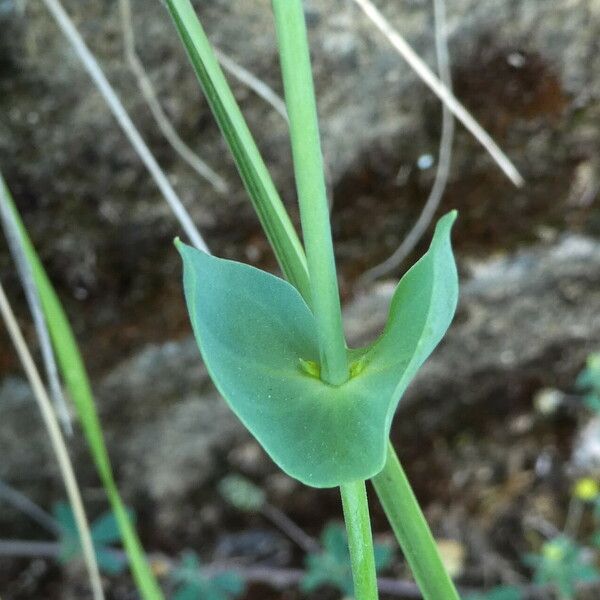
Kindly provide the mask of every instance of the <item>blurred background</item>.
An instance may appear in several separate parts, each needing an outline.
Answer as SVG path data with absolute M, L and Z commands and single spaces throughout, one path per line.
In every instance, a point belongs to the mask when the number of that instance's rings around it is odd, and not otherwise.
M 526 184 L 515 188 L 472 136 L 457 122 L 448 180 L 437 215 L 455 207 L 460 213 L 453 238 L 462 282 L 460 309 L 449 333 L 409 389 L 396 415 L 392 437 L 445 557 L 460 585 L 486 599 L 599 597 L 590 582 L 598 568 L 595 476 L 600 465 L 600 417 L 596 417 L 600 340 L 600 2 L 596 0 L 446 0 L 446 28 L 454 92 L 522 172 Z M 318 540 L 327 524 L 342 519 L 338 491 L 309 489 L 282 475 L 234 417 L 211 385 L 193 341 L 181 291 L 181 267 L 171 240 L 183 231 L 41 0 L 0 0 L 0 168 L 76 331 L 90 373 L 119 486 L 136 519 L 146 550 L 167 564 L 189 548 L 203 564 L 234 563 L 246 569 L 244 599 L 337 598 L 341 593 L 332 582 L 311 592 L 298 587 L 306 551 L 272 522 L 283 512 L 309 536 Z M 406 261 L 374 282 L 360 277 L 394 252 L 418 217 L 436 178 L 442 122 L 442 106 L 352 0 L 306 0 L 340 281 L 349 342 L 354 346 L 373 339 L 382 328 L 395 282 L 429 244 L 431 226 Z M 118 0 L 64 0 L 64 4 L 214 253 L 277 272 L 276 263 L 164 6 L 157 0 L 130 0 L 131 22 L 125 23 Z M 270 3 L 266 0 L 212 0 L 194 2 L 210 39 L 239 72 L 228 78 L 291 215 L 298 222 L 286 120 L 238 76 L 242 66 L 278 95 L 282 93 Z M 48 511 L 66 497 L 42 422 L 4 328 L 0 328 L 0 479 Z M 51 557 L 0 556 L 0 597 L 4 600 L 88 598 L 85 575 L 78 563 L 62 567 Z M 431 67 L 436 70 L 434 13 L 430 0 L 378 0 L 374 3 Z M 174 130 L 216 174 L 210 183 L 191 168 L 164 138 L 139 87 L 140 72 L 124 44 L 131 34 L 144 75 Z M 90 516 L 100 516 L 108 508 L 83 438 L 78 431 L 69 442 Z M 0 498 L 0 539 L 45 541 L 49 535 Z M 394 550 L 381 577 L 409 583 L 410 577 L 377 501 L 373 496 L 374 527 L 378 542 Z M 16 306 L 29 340 L 35 345 L 35 334 L 4 239 L 0 243 L 0 277 Z M 246 511 L 222 491 L 222 480 L 239 475 L 262 499 Z M 106 577 L 108 596 L 116 600 L 138 598 L 126 574 Z M 408 585 L 382 597 L 416 597 Z M 571 592 L 559 592 L 553 573 L 569 580 Z

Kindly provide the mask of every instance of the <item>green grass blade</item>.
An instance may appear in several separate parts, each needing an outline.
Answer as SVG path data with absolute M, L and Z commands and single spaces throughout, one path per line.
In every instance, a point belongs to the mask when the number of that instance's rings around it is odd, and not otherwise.
M 163 600 L 162 593 L 147 561 L 142 547 L 117 488 L 96 409 L 89 379 L 73 333 L 60 301 L 49 279 L 30 239 L 6 185 L 0 175 L 0 185 L 4 186 L 10 207 L 18 224 L 23 247 L 34 276 L 62 374 L 75 406 L 86 439 L 119 527 L 124 546 L 129 559 L 132 573 L 143 600 Z
M 310 288 L 305 256 L 297 234 L 284 207 L 251 133 L 217 60 L 207 37 L 189 0 L 166 0 L 167 6 L 213 113 L 230 148 L 243 181 L 265 232 L 274 250 L 280 265 L 286 277 L 300 292 L 306 300 L 310 302 Z
M 385 512 L 425 600 L 460 600 L 457 591 L 443 564 L 435 541 L 396 454 L 391 444 L 389 444 L 387 461 L 383 470 L 372 480 Z

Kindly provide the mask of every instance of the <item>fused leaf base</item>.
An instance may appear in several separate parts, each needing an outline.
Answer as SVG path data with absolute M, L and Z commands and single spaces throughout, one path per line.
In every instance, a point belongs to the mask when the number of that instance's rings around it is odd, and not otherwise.
M 348 482 L 372 477 L 383 468 L 391 421 L 399 399 L 421 365 L 442 338 L 454 315 L 457 299 L 457 275 L 450 244 L 450 230 L 456 215 L 451 213 L 440 219 L 429 251 L 401 280 L 392 300 L 388 322 L 381 337 L 368 348 L 349 351 L 350 380 L 335 388 L 319 379 L 317 331 L 312 313 L 296 289 L 284 280 L 244 264 L 213 257 L 178 242 L 177 246 L 183 258 L 185 295 L 195 335 L 208 370 L 217 388 L 235 413 L 279 466 L 289 475 L 313 487 L 332 487 Z

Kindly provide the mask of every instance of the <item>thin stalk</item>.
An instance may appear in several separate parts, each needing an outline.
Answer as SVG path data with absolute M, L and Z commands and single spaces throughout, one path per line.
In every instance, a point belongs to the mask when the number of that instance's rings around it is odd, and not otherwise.
M 205 242 L 182 202 L 137 129 L 124 107 L 120 99 L 104 74 L 98 62 L 85 43 L 75 25 L 61 4 L 60 0 L 42 0 L 73 48 L 125 134 L 156 183 L 162 194 L 187 235 L 194 246 L 199 249 L 208 252 Z
M 457 591 L 443 564 L 435 541 L 430 530 L 392 445 L 388 443 L 388 455 L 384 469 L 372 479 L 374 485 L 388 519 L 425 600 L 460 600 Z
M 301 0 L 273 0 L 273 5 L 287 109 L 290 123 L 290 133 L 300 212 L 311 290 L 311 305 L 317 324 L 321 358 L 321 377 L 331 385 L 340 385 L 348 379 L 348 368 L 330 223 L 316 105 L 306 27 Z
M 88 521 L 78 485 L 73 468 L 63 436 L 50 400 L 17 322 L 9 302 L 0 283 L 0 311 L 32 389 L 49 436 L 60 470 L 76 522 L 82 550 L 90 581 L 94 600 L 105 600 L 95 552 Z
M 164 137 L 181 158 L 199 175 L 210 183 L 218 193 L 224 194 L 229 191 L 227 182 L 206 163 L 179 135 L 162 107 L 150 78 L 136 50 L 134 27 L 130 0 L 120 0 L 119 3 L 124 44 L 124 51 L 127 62 L 137 81 L 138 87 L 156 122 Z
M 268 85 L 258 77 L 238 63 L 222 51 L 215 47 L 213 48 L 215 55 L 222 67 L 236 79 L 251 90 L 268 104 L 288 123 L 287 111 L 284 100 Z
M 0 499 L 12 505 L 17 510 L 27 516 L 49 532 L 57 536 L 60 534 L 60 526 L 54 518 L 42 508 L 26 496 L 0 479 Z
M 524 179 L 510 160 L 493 139 L 481 126 L 453 94 L 435 75 L 427 65 L 377 8 L 371 0 L 353 0 L 380 31 L 420 78 L 453 113 L 456 117 L 486 150 L 508 178 L 512 181 L 515 186 L 520 187 L 524 186 Z
M 365 484 L 363 480 L 344 485 L 340 487 L 352 566 L 355 594 L 357 600 L 374 600 L 378 599 L 377 582 L 373 549 L 373 544 Z

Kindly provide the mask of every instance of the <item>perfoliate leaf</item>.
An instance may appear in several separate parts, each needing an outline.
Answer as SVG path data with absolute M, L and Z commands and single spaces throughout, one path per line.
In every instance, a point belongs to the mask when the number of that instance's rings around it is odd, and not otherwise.
M 429 251 L 401 280 L 392 300 L 388 322 L 381 337 L 368 348 L 349 352 L 351 378 L 341 386 L 330 386 L 318 378 L 318 370 L 306 368 L 318 362 L 319 353 L 315 320 L 296 288 L 281 279 L 247 265 L 213 257 L 178 242 L 184 265 L 184 289 L 193 328 L 206 365 L 217 388 L 233 410 L 278 465 L 291 476 L 313 487 L 332 487 L 348 482 L 372 477 L 382 469 L 386 455 L 386 444 L 393 415 L 401 396 L 419 368 L 441 339 L 451 322 L 457 303 L 457 274 L 450 244 L 450 231 L 456 215 L 452 213 L 440 219 Z

